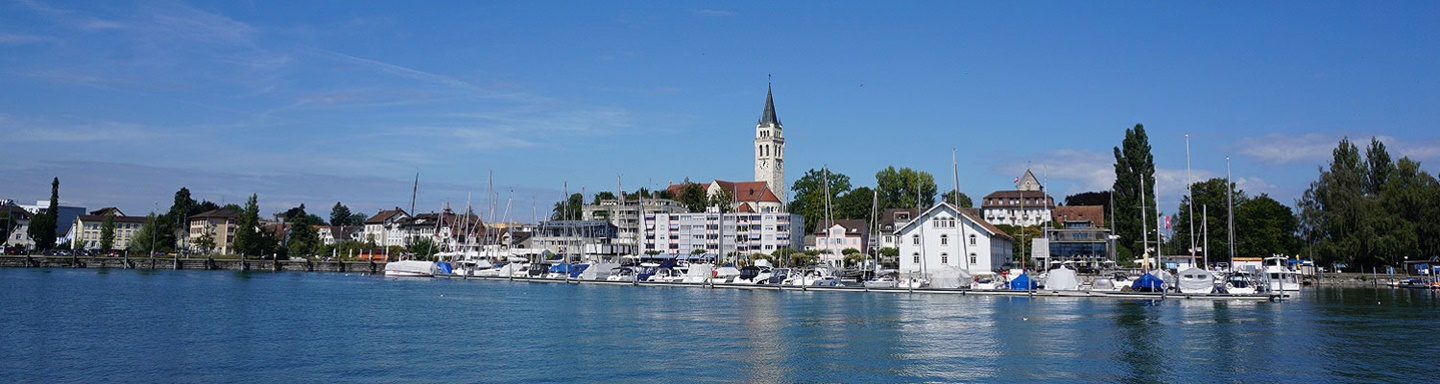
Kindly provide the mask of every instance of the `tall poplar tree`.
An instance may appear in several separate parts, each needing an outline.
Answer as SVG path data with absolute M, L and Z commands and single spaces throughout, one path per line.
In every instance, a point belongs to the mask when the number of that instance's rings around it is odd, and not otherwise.
M 100 250 L 105 251 L 109 251 L 113 248 L 115 233 L 115 224 L 113 211 L 111 211 L 106 213 L 101 225 L 101 229 L 99 245 Z
M 243 256 L 263 254 L 267 245 L 261 235 L 259 225 L 259 212 L 257 195 L 253 194 L 248 199 L 238 219 L 235 238 L 233 242 L 234 250 Z
M 1112 190 L 1115 202 L 1113 219 L 1115 234 L 1121 237 L 1116 242 L 1118 257 L 1123 261 L 1133 260 L 1136 256 L 1141 254 L 1145 248 L 1141 243 L 1144 237 L 1142 231 L 1142 205 L 1148 215 L 1155 215 L 1154 170 L 1153 157 L 1146 133 L 1142 124 L 1136 124 L 1133 128 L 1127 129 L 1121 146 L 1113 149 L 1115 160 L 1114 169 L 1116 177 Z M 1143 178 L 1143 202 L 1141 198 Z M 1154 228 L 1154 223 L 1150 221 L 1150 227 Z
M 55 247 L 57 238 L 58 214 L 58 176 L 52 180 L 52 191 L 47 211 L 43 213 L 35 215 L 32 220 L 28 229 L 28 235 L 34 242 L 37 249 L 50 249 Z

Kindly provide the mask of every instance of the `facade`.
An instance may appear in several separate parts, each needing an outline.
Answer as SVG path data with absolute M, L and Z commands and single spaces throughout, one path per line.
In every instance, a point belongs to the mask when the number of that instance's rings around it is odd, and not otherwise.
M 56 242 L 57 245 L 63 243 L 67 240 L 71 240 L 71 235 L 68 231 L 73 228 L 74 223 L 78 216 L 86 214 L 86 208 L 82 207 L 57 205 L 58 212 L 56 216 L 56 221 L 57 225 L 56 232 L 57 237 Z M 38 200 L 35 205 L 22 205 L 20 206 L 32 215 L 43 213 L 48 210 L 49 200 Z
M 1051 222 L 1055 205 L 1052 197 L 1043 191 L 1043 187 L 1030 171 L 1026 170 L 1025 174 L 1017 180 L 1017 186 L 1015 190 L 993 192 L 982 199 L 983 218 L 990 223 L 1017 226 L 1038 226 Z
M 873 241 L 877 248 L 899 248 L 899 242 L 896 231 L 919 215 L 918 210 L 912 208 L 908 209 L 902 208 L 890 208 L 885 211 L 881 217 L 877 235 L 871 237 L 879 241 Z
M 107 213 L 113 214 L 114 229 L 111 249 L 126 249 L 135 235 L 146 222 L 149 217 L 126 216 L 117 209 L 109 208 L 95 211 L 89 214 L 78 216 L 70 229 L 72 249 L 100 250 L 103 223 Z
M 1071 261 L 1082 267 L 1101 268 L 1105 266 L 1107 261 L 1114 262 L 1114 246 L 1110 231 L 1105 225 L 1103 206 L 1060 206 L 1055 208 L 1053 220 L 1061 224 L 1061 228 L 1045 227 L 1046 253 L 1036 252 L 1032 260 L 1037 265 L 1049 265 L 1050 261 L 1060 262 Z
M 785 206 L 780 197 L 763 181 L 736 182 L 720 180 L 715 180 L 705 185 L 707 199 L 726 191 L 730 197 L 729 207 L 731 212 L 756 213 L 768 213 L 785 212 Z M 672 184 L 666 188 L 673 196 L 679 196 L 686 184 Z
M 28 249 L 33 248 L 34 243 L 28 236 L 28 226 L 34 215 L 24 209 L 16 205 L 4 204 L 0 206 L 0 225 L 8 226 L 13 224 L 14 226 L 9 233 L 0 244 L 3 244 L 5 248 L 24 248 Z
M 806 250 L 816 250 L 821 252 L 820 260 L 835 265 L 839 265 L 843 259 L 843 250 L 848 249 L 853 249 L 864 253 L 869 242 L 870 232 L 867 224 L 864 220 L 846 219 L 827 222 L 823 221 L 817 224 L 813 232 L 814 242 L 813 246 L 809 246 Z
M 439 213 L 431 213 L 419 214 L 401 221 L 399 225 L 400 230 L 403 234 L 399 242 L 391 245 L 405 246 L 419 239 L 428 239 L 437 247 L 439 252 L 452 252 L 475 251 L 481 246 L 486 231 L 484 225 L 479 216 L 473 213 L 460 214 L 447 209 Z
M 411 216 L 399 207 L 389 210 L 381 210 L 364 222 L 362 241 L 371 242 L 380 247 L 399 246 L 406 246 L 405 234 L 401 227 Z
M 804 221 L 802 215 L 778 212 L 762 213 L 721 213 L 713 211 L 702 213 L 664 213 L 646 216 L 644 252 L 656 251 L 662 254 L 687 255 L 699 251 L 711 254 L 727 255 L 735 251 L 747 255 L 755 253 L 770 254 L 781 248 L 802 249 L 804 236 Z
M 530 235 L 526 248 L 535 251 L 546 251 L 557 254 L 597 256 L 604 258 L 612 258 L 630 253 L 631 249 L 626 246 L 619 246 L 615 244 L 618 228 L 606 220 L 561 220 L 542 222 Z
M 318 237 L 324 245 L 333 245 L 340 242 L 349 241 L 363 242 L 365 240 L 364 235 L 363 226 L 339 226 L 319 225 L 315 227 Z
M 925 274 L 931 269 L 943 265 L 955 266 L 970 273 L 997 271 L 1013 259 L 1013 239 L 1007 234 L 972 213 L 959 210 L 949 203 L 940 203 L 900 227 L 896 232 L 899 243 L 899 272 Z
M 203 254 L 211 253 L 230 254 L 234 252 L 234 244 L 240 212 L 232 209 L 221 208 L 204 212 L 190 216 L 189 221 L 187 241 L 191 251 Z M 203 240 L 208 240 L 214 246 L 207 249 Z
M 686 208 L 677 201 L 669 199 L 656 199 L 647 198 L 630 200 L 611 199 L 601 200 L 599 205 L 583 205 L 581 220 L 599 220 L 606 221 L 617 228 L 617 236 L 611 241 L 616 245 L 622 245 L 633 251 L 637 249 L 641 236 L 640 225 L 642 217 L 661 213 L 676 213 L 687 212 Z
M 767 95 L 764 110 L 757 123 L 754 144 L 754 180 L 765 182 L 767 187 L 772 191 L 777 192 L 778 199 L 783 203 L 786 199 L 787 187 L 784 176 L 784 147 L 783 126 L 777 116 L 774 107 L 772 89 L 767 85 Z

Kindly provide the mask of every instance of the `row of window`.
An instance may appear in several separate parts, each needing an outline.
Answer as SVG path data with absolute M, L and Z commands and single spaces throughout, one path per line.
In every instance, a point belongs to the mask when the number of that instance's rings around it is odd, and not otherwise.
M 941 234 L 940 241 L 941 245 L 948 245 L 948 234 Z M 920 245 L 921 242 L 919 234 L 915 235 L 912 235 L 912 243 L 915 245 Z M 977 236 L 972 233 L 969 237 L 969 241 L 970 245 L 977 245 Z
M 940 259 L 941 264 L 949 264 L 948 254 L 942 252 Z M 969 262 L 972 264 L 978 263 L 977 259 L 977 255 L 975 253 L 971 253 Z M 913 263 L 920 263 L 920 255 L 918 252 L 913 254 Z

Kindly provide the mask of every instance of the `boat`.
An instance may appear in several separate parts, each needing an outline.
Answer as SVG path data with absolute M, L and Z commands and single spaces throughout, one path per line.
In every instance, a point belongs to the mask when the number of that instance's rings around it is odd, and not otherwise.
M 716 269 L 712 273 L 712 282 L 717 283 L 728 283 L 741 274 L 740 270 L 732 265 L 728 264 Z
M 1181 293 L 1194 294 L 1209 294 L 1215 291 L 1215 276 L 1211 272 L 1198 268 L 1192 267 L 1178 272 L 1178 288 Z
M 1030 277 L 1027 273 L 1022 272 L 1008 283 L 1010 290 L 1020 290 L 1025 291 L 1037 289 L 1037 283 L 1033 280 Z
M 960 267 L 949 265 L 943 265 L 934 269 L 931 276 L 930 287 L 935 288 L 943 288 L 952 289 L 971 288 L 973 276 Z
M 1044 289 L 1055 291 L 1072 291 L 1079 290 L 1079 281 L 1077 273 L 1074 269 L 1071 269 L 1067 266 L 1062 266 L 1048 272 L 1044 282 Z
M 768 283 L 769 279 L 772 275 L 772 268 L 765 266 L 750 265 L 739 269 L 740 273 L 729 282 L 735 284 L 764 284 Z
M 1239 271 L 1230 274 L 1225 277 L 1225 281 L 1222 287 L 1226 293 L 1236 295 L 1247 295 L 1259 292 L 1261 285 L 1256 282 L 1253 274 L 1243 271 Z
M 1290 269 L 1287 262 L 1288 258 L 1281 256 L 1276 256 L 1265 258 L 1264 268 L 1262 274 L 1270 292 L 1297 291 L 1301 288 L 1298 278 L 1298 274 L 1292 269 Z
M 431 261 L 409 260 L 402 260 L 387 263 L 385 267 L 385 276 L 390 277 L 432 277 L 441 273 L 440 269 L 436 263 Z
M 826 265 L 819 265 L 814 268 L 796 272 L 792 272 L 789 277 L 784 280 L 783 284 L 789 286 L 836 286 L 839 281 L 836 268 Z
M 870 280 L 864 281 L 863 286 L 867 288 L 896 288 L 898 285 L 898 271 L 888 270 L 880 272 L 877 276 Z
M 1165 281 L 1161 278 L 1149 273 L 1145 273 L 1138 278 L 1130 285 L 1131 290 L 1135 292 L 1163 292 L 1166 287 Z
M 991 290 L 1002 289 L 1006 284 L 999 274 L 992 272 L 981 272 L 973 274 L 971 288 L 977 290 Z
M 681 282 L 688 283 L 704 283 L 712 281 L 711 279 L 717 274 L 713 264 L 703 263 L 698 263 L 696 264 L 691 264 L 686 272 L 683 276 Z

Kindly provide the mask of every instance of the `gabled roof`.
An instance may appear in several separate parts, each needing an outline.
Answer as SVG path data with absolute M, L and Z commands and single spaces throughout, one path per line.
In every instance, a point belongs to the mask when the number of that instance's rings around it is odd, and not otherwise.
M 817 222 L 813 233 L 818 234 L 822 234 L 827 232 L 826 230 L 833 225 L 841 227 L 845 229 L 847 234 L 853 234 L 862 235 L 867 232 L 868 224 L 865 220 L 853 219 L 840 219 L 827 222 L 823 220 Z
M 1021 203 L 1010 204 L 1008 199 L 1031 199 L 1044 198 L 1049 208 L 1055 207 L 1053 197 L 1041 191 L 1030 191 L 1009 190 L 1005 191 L 995 191 L 985 196 L 980 202 L 982 207 L 987 208 L 1010 207 L 1021 207 Z M 997 199 L 1002 200 L 997 204 L 991 204 L 991 199 Z M 1040 208 L 1033 204 L 1023 204 L 1028 207 Z
M 769 189 L 767 182 L 763 181 L 747 181 L 735 182 L 719 180 L 715 180 L 713 184 L 716 184 L 722 189 L 729 191 L 732 197 L 732 202 L 755 202 L 780 203 L 779 199 L 774 192 Z
M 0 212 L 8 213 L 8 217 L 18 220 L 24 220 L 28 221 L 33 218 L 33 214 L 18 206 L 8 205 L 0 205 Z
M 975 223 L 988 232 L 992 236 L 999 236 L 1007 239 L 1014 240 L 1010 235 L 987 221 L 983 220 L 980 216 L 975 214 L 968 209 L 960 209 L 949 203 L 939 203 L 917 216 L 909 222 L 894 231 L 898 234 L 916 225 L 920 222 L 919 218 L 927 216 L 933 211 L 940 210 L 957 213 L 961 216 Z
M 880 221 L 881 223 L 880 227 L 882 231 L 889 231 L 893 232 L 896 228 L 895 227 L 898 220 L 897 216 L 904 214 L 909 216 L 907 220 L 912 221 L 919 216 L 918 210 L 913 208 L 890 208 L 885 210 Z
M 736 212 L 741 213 L 755 213 L 755 212 L 751 207 L 749 204 L 741 204 L 736 210 Z
M 367 219 L 364 223 L 367 224 L 383 224 L 395 215 L 408 215 L 405 211 L 398 207 L 391 210 L 381 210 L 375 215 Z
M 143 223 L 149 220 L 148 216 L 125 216 L 115 215 L 113 218 L 115 223 Z M 81 215 L 77 216 L 77 221 L 90 222 L 103 222 L 107 216 L 104 215 Z
M 1062 223 L 1066 222 L 1089 221 L 1093 227 L 1104 227 L 1104 206 L 1096 205 L 1078 205 L 1076 206 L 1058 206 L 1052 212 L 1053 220 Z
M 220 208 L 203 212 L 190 216 L 190 219 L 205 218 L 237 218 L 240 216 L 240 212 L 232 209 L 224 208 Z
M 89 215 L 99 216 L 103 216 L 109 213 L 113 213 L 116 217 L 125 216 L 118 208 L 114 207 L 106 207 L 93 211 L 89 212 Z
M 764 110 L 756 125 L 767 125 L 782 126 L 777 116 L 774 108 L 772 87 L 767 84 L 767 96 Z

